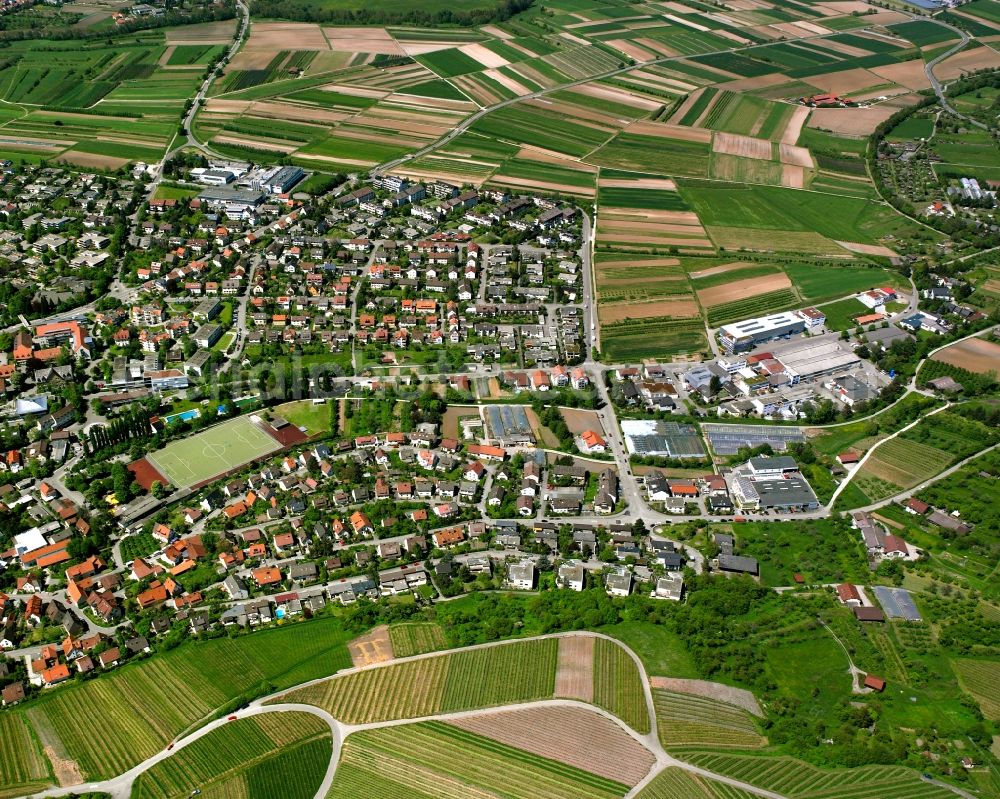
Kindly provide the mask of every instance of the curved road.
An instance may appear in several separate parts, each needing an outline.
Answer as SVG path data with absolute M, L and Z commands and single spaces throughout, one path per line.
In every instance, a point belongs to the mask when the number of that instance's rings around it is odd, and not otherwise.
M 638 655 L 620 641 L 604 634 L 585 631 L 580 631 L 493 642 L 459 649 L 428 653 L 372 665 L 341 670 L 336 676 L 386 667 L 403 662 L 438 657 L 458 651 L 467 651 L 507 645 L 522 641 L 584 636 L 612 641 L 623 648 L 637 666 L 643 685 L 650 730 L 647 734 L 638 733 L 613 714 L 585 702 L 567 699 L 552 699 L 405 719 L 400 719 L 356 725 L 344 724 L 327 712 L 311 705 L 277 701 L 288 694 L 308 686 L 328 681 L 331 677 L 312 680 L 257 700 L 236 714 L 240 719 L 275 712 L 307 712 L 324 720 L 331 729 L 332 745 L 330 762 L 322 783 L 316 793 L 316 799 L 325 799 L 335 777 L 343 741 L 352 732 L 411 724 L 423 721 L 452 719 L 485 714 L 495 714 L 510 710 L 559 706 L 582 707 L 610 719 L 651 752 L 657 760 L 648 775 L 626 795 L 626 799 L 636 796 L 663 768 L 676 767 L 702 777 L 715 780 L 768 799 L 788 799 L 782 795 L 678 760 L 664 750 L 658 738 L 653 697 L 646 671 Z M 82 790 L 107 792 L 117 799 L 129 799 L 133 782 L 139 775 L 196 741 L 228 723 L 229 716 L 223 716 L 176 741 L 170 750 L 164 749 L 126 772 L 109 780 L 45 790 L 22 799 L 70 796 Z

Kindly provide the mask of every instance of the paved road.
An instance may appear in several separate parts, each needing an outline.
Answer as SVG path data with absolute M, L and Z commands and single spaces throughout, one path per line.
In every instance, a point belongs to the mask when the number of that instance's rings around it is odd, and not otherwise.
M 959 112 L 949 103 L 943 87 L 933 72 L 934 67 L 946 59 L 963 49 L 971 41 L 968 33 L 937 18 L 930 18 L 930 21 L 955 33 L 960 37 L 960 42 L 945 52 L 925 64 L 925 73 L 938 98 L 939 103 L 946 111 L 984 130 L 989 130 L 988 126 Z M 921 16 L 913 16 L 914 19 L 926 20 L 928 18 Z

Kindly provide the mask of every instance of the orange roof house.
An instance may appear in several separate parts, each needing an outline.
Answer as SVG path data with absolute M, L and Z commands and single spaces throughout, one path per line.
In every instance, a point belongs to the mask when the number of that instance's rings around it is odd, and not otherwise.
M 252 571 L 251 575 L 258 586 L 263 587 L 280 583 L 282 579 L 280 570 L 274 567 L 262 567 Z
M 166 601 L 168 597 L 168 593 L 166 587 L 162 584 L 156 581 L 145 591 L 139 594 L 136 598 L 138 604 L 141 609 L 145 609 L 155 605 Z
M 41 672 L 41 677 L 43 682 L 48 686 L 54 685 L 69 679 L 70 673 L 68 666 L 65 664 L 58 664 Z

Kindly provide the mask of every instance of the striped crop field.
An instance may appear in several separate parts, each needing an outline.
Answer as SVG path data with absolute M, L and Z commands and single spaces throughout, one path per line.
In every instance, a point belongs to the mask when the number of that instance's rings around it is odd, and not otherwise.
M 241 719 L 225 725 L 187 746 L 140 775 L 133 784 L 132 799 L 179 799 L 190 796 L 194 790 L 223 796 L 240 795 L 250 799 L 311 799 L 323 780 L 332 752 L 330 729 L 326 723 L 311 714 L 282 712 Z
M 393 651 L 396 658 L 402 658 L 443 649 L 447 647 L 442 630 L 439 625 L 430 623 L 411 623 L 391 626 L 389 630 Z
M 714 699 L 656 689 L 653 694 L 660 740 L 666 747 L 706 745 L 715 748 L 747 748 L 764 746 L 768 742 L 759 732 L 756 722 L 746 710 Z
M 49 764 L 42 753 L 41 749 L 21 713 L 8 711 L 0 715 L 0 796 L 12 796 L 30 793 L 52 782 Z
M 755 786 L 780 793 L 791 799 L 890 799 L 953 799 L 954 795 L 951 791 L 922 781 L 918 773 L 910 769 L 894 766 L 868 766 L 852 769 L 822 769 L 788 756 L 774 757 L 687 751 L 676 751 L 675 755 L 685 761 L 720 774 L 744 781 Z
M 1000 683 L 1000 662 L 965 659 L 956 659 L 952 663 L 961 684 L 979 703 L 984 716 L 992 720 L 1000 719 L 1000 700 L 997 696 L 996 686 Z
M 457 652 L 355 672 L 292 692 L 275 701 L 313 704 L 326 710 L 343 722 L 358 724 L 395 719 L 418 718 L 440 713 L 522 702 L 552 697 L 554 690 L 558 643 L 556 638 L 508 643 L 497 646 Z
M 639 670 L 632 658 L 621 646 L 604 639 L 596 639 L 594 647 L 594 703 L 619 717 L 640 733 L 650 732 L 650 726 L 642 680 Z
M 663 770 L 646 786 L 637 794 L 637 799 L 751 799 L 757 795 L 724 783 L 694 775 L 678 767 L 668 767 Z
M 239 696 L 289 686 L 328 675 L 351 665 L 344 641 L 346 635 L 337 621 L 332 619 L 271 629 L 238 639 L 222 639 L 188 644 L 152 659 L 123 667 L 103 677 L 48 692 L 23 713 L 43 742 L 80 770 L 85 779 L 108 778 L 126 771 L 157 752 L 184 729 Z M 101 708 L 101 735 L 94 735 L 88 727 L 78 723 L 80 707 Z M 184 702 L 175 699 L 180 685 L 184 691 Z
M 426 722 L 365 731 L 350 735 L 344 743 L 342 758 L 328 799 L 356 799 L 363 796 L 373 797 L 404 796 L 408 799 L 488 799 L 499 795 L 515 799 L 609 799 L 623 795 L 629 790 L 626 785 L 440 722 Z

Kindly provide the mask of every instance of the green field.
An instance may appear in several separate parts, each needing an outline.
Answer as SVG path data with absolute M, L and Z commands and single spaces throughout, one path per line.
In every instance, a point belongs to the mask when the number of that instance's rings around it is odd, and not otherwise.
M 483 70 L 483 65 L 457 48 L 452 48 L 424 54 L 417 60 L 442 77 L 446 78 Z
M 312 400 L 301 400 L 280 405 L 273 409 L 274 414 L 283 418 L 293 425 L 305 429 L 310 436 L 331 431 L 332 422 L 330 401 L 315 404 Z
M 594 703 L 619 717 L 640 733 L 649 733 L 650 725 L 642 679 L 639 670 L 629 654 L 620 646 L 603 638 L 594 641 Z
M 792 289 L 785 288 L 751 297 L 713 306 L 707 309 L 707 319 L 710 326 L 716 327 L 723 324 L 764 315 L 782 310 L 789 309 L 801 304 L 798 297 Z
M 784 266 L 784 270 L 796 287 L 803 300 L 810 302 L 820 302 L 829 299 L 857 293 L 879 286 L 904 286 L 905 283 L 898 274 L 883 268 L 869 265 L 842 266 L 834 264 L 823 264 L 793 263 Z M 852 301 L 865 313 L 868 309 L 856 300 Z
M 760 734 L 756 720 L 746 710 L 714 699 L 656 689 L 654 696 L 659 738 L 665 747 L 704 746 L 715 748 L 754 748 L 766 745 L 767 740 Z
M 439 650 L 447 647 L 444 635 L 439 625 L 431 623 L 410 623 L 391 626 L 389 632 L 395 658 L 402 658 Z
M 955 795 L 949 790 L 922 782 L 917 771 L 895 766 L 869 766 L 853 769 L 821 769 L 790 757 L 768 757 L 702 752 L 683 752 L 677 754 L 687 761 L 720 774 L 739 779 L 759 787 L 778 792 L 792 799 L 810 799 L 822 797 L 835 797 L 839 799 L 870 799 L 874 797 L 898 797 L 908 799 L 952 799 Z
M 653 318 L 629 321 L 610 325 L 602 325 L 600 333 L 602 354 L 612 362 L 624 362 L 635 361 L 642 357 L 665 357 L 682 353 L 704 351 L 708 346 L 702 320 L 698 318 L 682 319 Z
M 187 438 L 173 442 L 146 458 L 176 487 L 188 487 L 196 485 L 237 467 L 281 449 L 279 442 L 246 416 L 234 418 Z
M 77 763 L 86 779 L 111 778 L 156 753 L 183 730 L 240 695 L 296 685 L 301 682 L 328 675 L 351 664 L 344 643 L 348 637 L 337 621 L 331 619 L 270 629 L 234 640 L 222 639 L 188 644 L 144 661 L 118 669 L 100 679 L 74 684 L 46 694 L 22 711 L 44 742 Z M 94 736 L 88 727 L 77 722 L 80 707 L 101 708 L 101 736 Z M 175 701 L 175 686 L 184 686 L 185 701 Z
M 465 799 L 469 797 L 503 796 L 509 799 L 610 799 L 624 795 L 628 790 L 627 786 L 568 765 L 521 750 L 441 722 L 427 722 L 355 733 L 347 738 L 329 799 L 405 796 L 409 799 Z
M 711 184 L 695 181 L 684 181 L 680 186 L 681 194 L 698 214 L 703 225 L 773 231 L 812 232 L 836 241 L 877 244 L 879 238 L 888 233 L 897 233 L 911 228 L 906 219 L 880 204 L 855 198 L 804 192 L 786 188 L 732 184 Z
M 587 161 L 603 166 L 676 176 L 704 177 L 708 174 L 710 155 L 710 145 L 702 142 L 693 142 L 663 137 L 624 133 L 618 134 L 609 142 L 588 157 Z
M 309 713 L 283 712 L 236 720 L 195 741 L 140 775 L 133 785 L 131 799 L 184 799 L 197 789 L 204 795 L 244 796 L 248 799 L 312 799 L 321 783 L 330 761 L 332 745 L 330 729 L 326 723 Z

